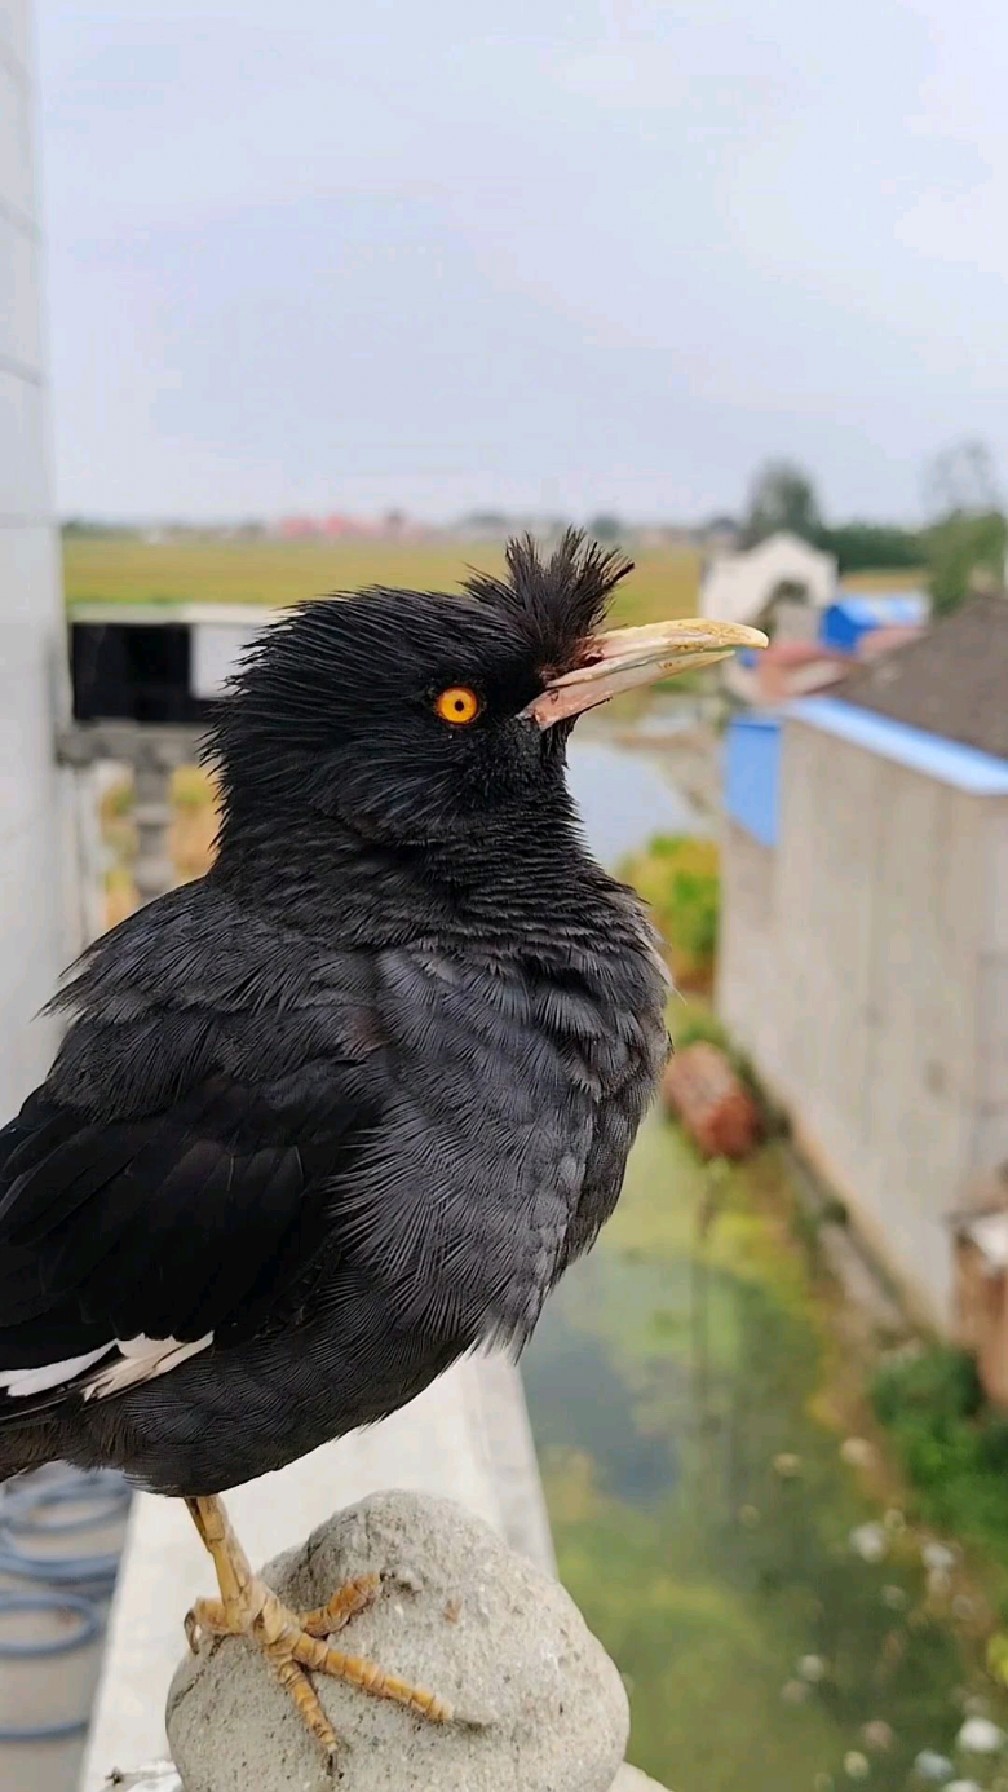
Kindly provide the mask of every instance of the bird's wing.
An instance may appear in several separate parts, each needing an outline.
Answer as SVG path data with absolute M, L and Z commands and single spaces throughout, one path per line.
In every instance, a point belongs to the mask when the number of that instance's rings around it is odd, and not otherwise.
M 165 1371 L 214 1340 L 235 1339 L 274 1317 L 289 1314 L 326 1232 L 326 1205 L 335 1180 L 349 1167 L 370 1119 L 368 1089 L 359 1066 L 326 1059 L 305 1063 L 265 1082 L 243 1081 L 220 1070 L 204 1076 L 161 1110 L 110 1121 L 90 1119 L 42 1086 L 0 1136 L 0 1418 L 16 1416 L 63 1397 L 71 1385 L 96 1398 Z

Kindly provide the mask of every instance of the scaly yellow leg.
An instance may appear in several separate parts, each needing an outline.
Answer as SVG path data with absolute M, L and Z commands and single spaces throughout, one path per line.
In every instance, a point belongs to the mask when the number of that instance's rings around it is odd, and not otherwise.
M 338 1589 L 327 1604 L 301 1616 L 289 1610 L 252 1569 L 217 1495 L 187 1499 L 186 1503 L 201 1538 L 215 1564 L 221 1599 L 199 1599 L 186 1617 L 186 1635 L 194 1651 L 202 1635 L 243 1637 L 262 1651 L 279 1680 L 291 1696 L 307 1727 L 331 1756 L 337 1751 L 338 1738 L 322 1707 L 307 1671 L 337 1677 L 365 1692 L 398 1703 L 437 1724 L 452 1721 L 452 1708 L 436 1697 L 367 1661 L 332 1647 L 324 1639 L 338 1631 L 376 1599 L 380 1589 L 379 1576 L 365 1576 Z

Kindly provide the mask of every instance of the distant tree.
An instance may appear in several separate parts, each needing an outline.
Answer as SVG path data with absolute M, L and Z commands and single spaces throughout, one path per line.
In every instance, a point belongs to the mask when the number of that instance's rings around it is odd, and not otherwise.
M 590 538 L 602 542 L 619 540 L 625 532 L 624 527 L 619 517 L 610 513 L 601 513 L 590 519 L 587 525 L 587 532 Z
M 927 544 L 921 532 L 882 524 L 853 521 L 842 525 L 821 527 L 816 544 L 836 557 L 839 573 L 924 567 L 927 559 Z
M 980 514 L 954 514 L 933 525 L 927 534 L 930 590 L 935 614 L 952 612 L 972 593 L 987 589 L 1001 589 L 1005 582 L 1006 557 L 1008 553 L 1008 522 L 1002 512 L 995 510 Z
M 819 506 L 814 486 L 810 478 L 800 466 L 785 459 L 766 462 L 758 471 L 750 488 L 744 532 L 745 545 L 752 546 L 780 531 L 789 531 L 810 542 L 817 538 L 821 525 Z
M 1004 509 L 993 456 L 988 446 L 979 439 L 967 439 L 947 447 L 934 456 L 926 469 L 924 482 L 926 507 L 929 515 L 936 519 L 943 519 L 957 514 L 978 515 Z
M 925 494 L 933 519 L 926 535 L 930 573 L 929 581 L 935 613 L 950 613 L 973 591 L 1002 587 L 1005 583 L 1008 525 L 993 456 L 983 442 L 970 439 L 950 446 L 934 457 L 925 475 Z
M 64 520 L 61 525 L 61 532 L 64 537 L 75 538 L 73 537 L 104 536 L 130 532 L 126 526 L 83 518 L 72 517 Z

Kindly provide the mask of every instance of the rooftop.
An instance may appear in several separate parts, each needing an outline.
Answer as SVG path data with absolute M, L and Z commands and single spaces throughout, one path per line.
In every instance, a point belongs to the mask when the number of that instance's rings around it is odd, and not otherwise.
M 926 776 L 975 796 L 1008 797 L 1008 759 L 929 731 L 873 713 L 847 699 L 848 680 L 833 690 L 843 692 L 843 699 L 836 695 L 805 698 L 788 704 L 786 712 L 789 716 Z
M 1008 754 L 1008 596 L 986 595 L 974 598 L 920 636 L 893 649 L 884 658 L 853 673 L 836 692 L 846 704 L 1007 761 Z

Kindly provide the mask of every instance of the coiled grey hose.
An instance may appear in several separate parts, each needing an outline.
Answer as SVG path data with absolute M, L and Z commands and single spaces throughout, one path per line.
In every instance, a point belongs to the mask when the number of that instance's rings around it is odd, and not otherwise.
M 16 1581 L 18 1587 L 0 1591 L 0 1618 L 49 1612 L 76 1620 L 71 1635 L 42 1639 L 0 1637 L 0 1674 L 5 1660 L 51 1660 L 91 1645 L 103 1629 L 103 1603 L 111 1596 L 118 1565 L 118 1551 L 97 1552 L 71 1549 L 58 1555 L 32 1550 L 24 1538 L 33 1531 L 49 1540 L 65 1538 L 126 1515 L 130 1494 L 123 1477 L 105 1470 L 93 1473 L 57 1468 L 24 1478 L 8 1486 L 0 1497 L 0 1573 Z M 46 1726 L 0 1727 L 0 1744 L 57 1741 L 87 1731 L 88 1713 L 77 1718 Z M 60 1520 L 58 1508 L 72 1505 L 78 1511 Z

